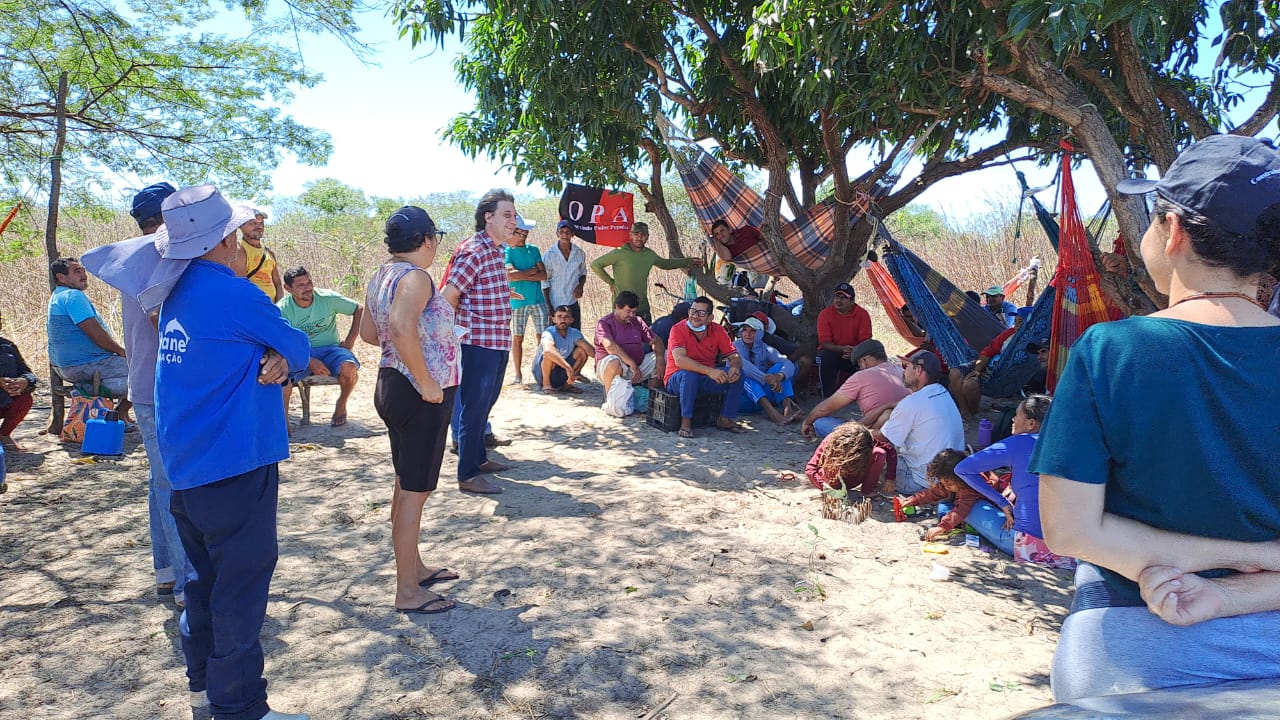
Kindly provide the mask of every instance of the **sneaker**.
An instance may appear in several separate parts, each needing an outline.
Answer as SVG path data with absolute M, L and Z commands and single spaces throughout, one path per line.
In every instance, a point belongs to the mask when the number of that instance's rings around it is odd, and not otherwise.
M 272 710 L 263 716 L 261 720 L 309 720 L 309 716 L 305 714 L 286 714 Z
M 190 707 L 194 710 L 200 710 L 208 708 L 211 705 L 207 695 L 207 691 L 201 691 L 197 692 L 189 692 L 189 701 Z

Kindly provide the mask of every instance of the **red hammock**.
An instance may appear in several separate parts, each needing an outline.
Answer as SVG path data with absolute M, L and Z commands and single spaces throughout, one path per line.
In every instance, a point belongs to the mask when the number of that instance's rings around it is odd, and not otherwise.
M 1123 318 L 1123 313 L 1113 305 L 1101 287 L 1101 277 L 1094 263 L 1085 229 L 1075 197 L 1071 168 L 1070 154 L 1074 149 L 1069 142 L 1063 141 L 1059 144 L 1063 150 L 1060 190 L 1061 224 L 1059 259 L 1054 281 L 1057 291 L 1053 307 L 1050 356 L 1048 368 L 1047 389 L 1052 392 L 1065 364 L 1070 347 L 1088 327 L 1094 324 Z
M 915 334 L 916 330 L 906 319 L 902 314 L 902 309 L 908 305 L 888 270 L 878 262 L 871 262 L 866 264 L 866 272 L 874 290 L 886 313 L 894 327 L 901 336 L 915 347 L 919 347 L 925 340 L 924 336 Z

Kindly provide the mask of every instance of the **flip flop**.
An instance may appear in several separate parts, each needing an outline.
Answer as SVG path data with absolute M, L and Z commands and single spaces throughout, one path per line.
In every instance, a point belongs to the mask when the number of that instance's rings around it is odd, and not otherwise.
M 454 608 L 457 604 L 452 600 L 447 599 L 442 596 L 438 596 L 415 608 L 406 608 L 392 607 L 398 612 L 408 614 L 433 614 L 445 612 Z
M 726 426 L 717 425 L 716 427 L 721 430 L 737 434 L 749 432 L 748 429 L 736 422 L 734 422 Z
M 680 438 L 688 438 L 690 439 L 695 437 L 693 432 L 691 429 L 681 428 L 677 431 Z
M 344 414 L 338 415 L 333 416 L 331 423 L 331 427 L 341 427 L 347 423 L 347 416 L 344 412 Z
M 459 579 L 459 575 L 450 571 L 446 568 L 440 568 L 418 583 L 420 587 L 426 588 L 436 583 L 449 581 Z M 451 573 L 448 575 L 444 574 Z

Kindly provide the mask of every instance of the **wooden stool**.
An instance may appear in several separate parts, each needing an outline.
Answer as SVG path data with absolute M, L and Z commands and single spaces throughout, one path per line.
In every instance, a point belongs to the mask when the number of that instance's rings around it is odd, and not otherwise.
M 305 377 L 300 381 L 296 385 L 300 397 L 302 410 L 301 426 L 305 426 L 310 424 L 310 390 L 312 386 L 323 385 L 339 385 L 339 379 L 334 376 L 324 376 L 310 375 Z

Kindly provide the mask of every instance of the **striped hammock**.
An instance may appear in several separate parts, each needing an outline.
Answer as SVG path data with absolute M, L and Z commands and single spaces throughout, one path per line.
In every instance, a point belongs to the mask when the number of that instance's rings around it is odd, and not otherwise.
M 723 220 L 732 228 L 747 226 L 759 228 L 764 224 L 764 200 L 758 193 L 689 137 L 678 130 L 670 120 L 660 115 L 658 123 L 696 213 L 708 237 L 713 223 Z M 807 268 L 818 269 L 826 261 L 835 232 L 835 198 L 831 197 L 812 206 L 797 218 L 790 220 L 780 219 L 781 234 L 787 250 Z M 932 126 L 895 157 L 888 173 L 875 185 L 870 193 L 860 193 L 849 206 L 851 227 L 870 211 L 873 203 L 890 192 L 897 182 L 919 143 L 932 130 Z M 765 241 L 750 247 L 731 261 L 740 268 L 775 276 L 783 274 L 780 265 Z
M 1005 350 L 989 365 L 990 374 L 982 385 L 982 394 L 991 397 L 1014 397 L 1039 369 L 1038 357 L 1025 351 L 1027 344 L 1050 336 L 1056 290 L 1050 284 L 1035 302 L 1030 315 L 1018 328 L 1005 346 Z

